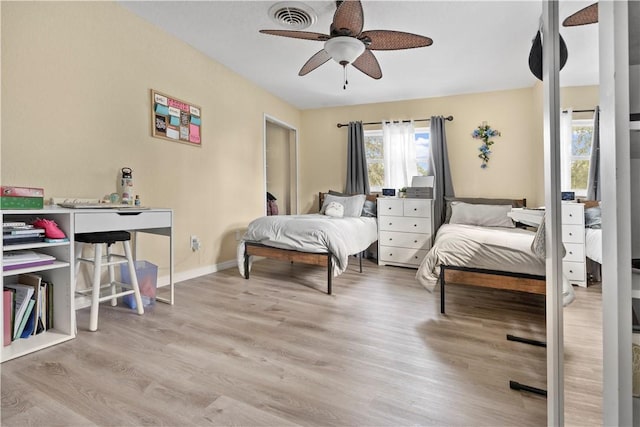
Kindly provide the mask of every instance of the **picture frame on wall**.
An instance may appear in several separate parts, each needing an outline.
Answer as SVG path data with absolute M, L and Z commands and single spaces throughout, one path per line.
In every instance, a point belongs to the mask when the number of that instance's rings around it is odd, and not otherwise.
M 200 147 L 202 143 L 201 137 L 202 133 L 202 116 L 200 107 L 193 104 L 151 89 L 151 98 L 152 136 L 158 138 Z

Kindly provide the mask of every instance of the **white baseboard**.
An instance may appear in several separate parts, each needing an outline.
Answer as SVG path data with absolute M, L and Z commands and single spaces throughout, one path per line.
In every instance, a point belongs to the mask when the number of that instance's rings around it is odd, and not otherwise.
M 184 281 L 231 268 L 237 268 L 237 260 L 230 260 L 218 264 L 201 267 L 187 271 L 179 272 L 174 274 L 174 284 Z M 169 275 L 158 277 L 157 287 L 165 286 L 169 284 Z

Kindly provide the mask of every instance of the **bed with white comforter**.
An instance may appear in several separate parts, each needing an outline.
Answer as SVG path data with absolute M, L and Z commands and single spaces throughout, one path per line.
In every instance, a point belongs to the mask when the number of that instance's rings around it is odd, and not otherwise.
M 333 261 L 333 275 L 337 276 L 346 270 L 348 263 L 348 257 L 366 250 L 371 244 L 377 241 L 377 220 L 373 217 L 334 217 L 321 214 L 305 214 L 303 215 L 280 215 L 260 217 L 250 223 L 247 230 L 237 248 L 237 261 L 240 274 L 244 275 L 245 242 L 252 242 L 271 247 L 308 253 L 330 253 Z M 248 264 L 250 269 L 251 257 Z
M 443 224 L 438 232 L 434 245 L 422 262 L 416 274 L 417 280 L 426 288 L 431 291 L 435 288 L 439 278 L 439 268 L 441 264 L 445 265 L 539 275 L 545 275 L 545 262 L 533 253 L 531 246 L 535 233 L 524 229 L 518 228 L 485 227 L 461 224 Z
M 518 273 L 541 276 L 546 276 L 546 267 L 545 260 L 537 256 L 532 250 L 532 242 L 537 233 L 519 228 L 486 227 L 462 224 L 444 224 L 439 229 L 433 246 L 420 265 L 416 274 L 417 281 L 428 290 L 433 291 L 439 280 L 440 265 L 462 267 L 499 272 Z M 563 301 L 564 305 L 571 303 L 575 297 L 573 289 L 567 280 L 563 280 Z

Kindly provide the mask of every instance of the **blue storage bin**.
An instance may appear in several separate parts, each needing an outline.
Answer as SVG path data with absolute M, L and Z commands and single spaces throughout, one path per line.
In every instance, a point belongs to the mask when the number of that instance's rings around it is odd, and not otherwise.
M 147 261 L 141 260 L 139 261 L 135 261 L 136 276 L 140 290 L 143 306 L 147 307 L 155 303 L 157 283 L 157 275 L 158 267 Z M 124 283 L 131 284 L 129 269 L 127 264 L 120 264 L 121 281 Z M 133 309 L 137 308 L 135 296 L 132 294 L 123 296 L 123 303 L 127 306 Z

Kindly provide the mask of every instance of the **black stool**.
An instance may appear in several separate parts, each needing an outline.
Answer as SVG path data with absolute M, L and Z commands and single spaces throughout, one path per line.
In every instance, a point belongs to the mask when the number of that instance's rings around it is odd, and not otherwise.
M 125 231 L 112 231 L 107 232 L 83 233 L 75 234 L 75 242 L 94 245 L 94 259 L 82 257 L 80 244 L 76 246 L 76 278 L 78 275 L 80 262 L 93 263 L 93 282 L 92 287 L 84 290 L 76 290 L 75 294 L 80 297 L 91 294 L 90 302 L 85 298 L 76 298 L 76 309 L 91 306 L 89 331 L 96 331 L 98 326 L 99 302 L 111 300 L 111 306 L 117 306 L 117 297 L 133 294 L 136 302 L 137 314 L 142 315 L 144 310 L 135 270 L 135 266 L 132 255 L 130 243 L 130 233 Z M 126 284 L 115 280 L 115 265 L 128 263 L 129 272 L 132 284 Z M 125 256 L 111 253 L 111 245 L 121 241 L 124 249 Z M 102 267 L 108 267 L 109 283 L 101 284 Z M 109 288 L 111 292 L 106 295 L 101 295 L 101 290 Z M 103 245 L 106 245 L 106 256 L 103 256 Z M 116 292 L 119 286 L 121 292 Z

